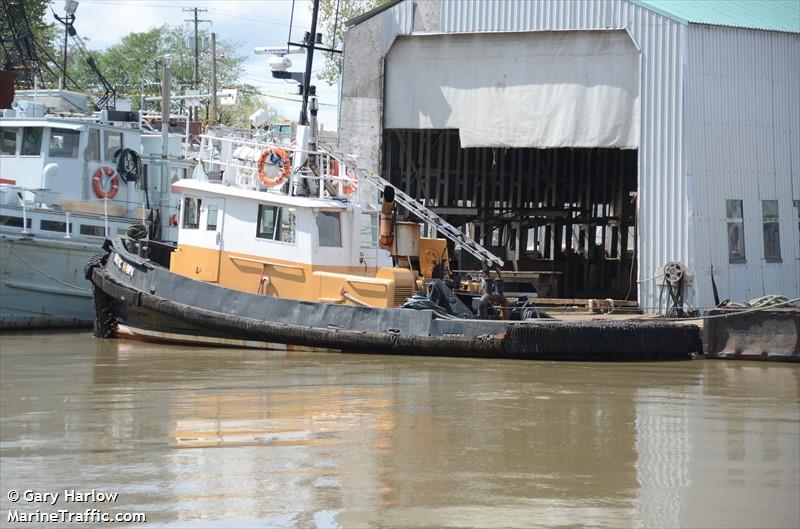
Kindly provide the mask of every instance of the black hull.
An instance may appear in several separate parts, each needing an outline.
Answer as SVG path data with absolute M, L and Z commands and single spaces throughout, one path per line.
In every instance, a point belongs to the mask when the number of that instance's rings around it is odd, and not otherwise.
M 703 350 L 697 326 L 655 322 L 567 322 L 552 320 L 521 322 L 437 319 L 432 311 L 418 311 L 407 309 L 377 309 L 287 300 L 236 291 L 182 277 L 127 252 L 118 238 L 114 243 L 107 243 L 108 259 L 91 264 L 87 273 L 94 285 L 96 317 L 95 334 L 102 337 L 131 334 L 149 339 L 268 347 L 272 344 L 284 344 L 292 348 L 326 349 L 358 353 L 580 361 L 631 361 L 687 359 Z

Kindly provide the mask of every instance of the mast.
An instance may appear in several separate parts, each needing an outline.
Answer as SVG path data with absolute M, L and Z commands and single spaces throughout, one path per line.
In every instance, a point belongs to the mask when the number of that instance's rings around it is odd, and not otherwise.
M 302 106 L 299 121 L 300 125 L 308 125 L 308 100 L 311 90 L 311 77 L 312 73 L 313 57 L 315 49 L 315 41 L 317 30 L 317 23 L 320 0 L 313 0 L 312 18 L 310 32 L 305 34 L 306 58 L 306 66 L 303 81 Z

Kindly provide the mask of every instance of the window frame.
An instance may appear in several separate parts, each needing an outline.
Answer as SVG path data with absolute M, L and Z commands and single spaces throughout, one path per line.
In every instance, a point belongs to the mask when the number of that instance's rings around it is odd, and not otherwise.
M 81 131 L 77 130 L 59 128 L 51 126 L 48 141 L 48 148 L 47 155 L 52 158 L 73 159 L 79 159 Z M 65 141 L 67 137 L 77 137 L 77 141 L 75 145 L 74 155 L 64 155 L 57 151 L 55 154 L 53 151 L 53 139 L 62 134 Z
M 267 203 L 258 203 L 256 223 L 256 240 L 292 245 L 296 245 L 297 238 L 296 233 L 297 215 L 296 208 L 289 208 Z M 264 211 L 268 208 L 274 212 L 271 223 L 271 234 L 266 231 L 262 231 L 263 223 L 262 223 Z M 289 232 L 291 240 L 284 240 L 283 231 L 284 224 L 288 224 L 290 228 Z
M 185 196 L 183 201 L 181 204 L 181 229 L 198 230 L 200 229 L 200 221 L 202 205 L 202 197 Z M 187 218 L 186 216 L 190 208 L 188 206 L 189 201 L 193 201 L 195 204 L 195 215 L 194 219 L 195 221 L 192 226 L 187 225 Z
M 17 156 L 20 150 L 21 146 L 20 129 L 23 127 L 15 126 L 4 126 L 0 128 L 0 156 Z M 13 148 L 13 152 L 6 152 L 2 149 L 5 142 L 4 135 L 6 131 L 10 131 L 12 130 L 14 131 Z
M 102 146 L 103 150 L 102 154 L 104 158 L 103 162 L 104 161 L 113 161 L 114 157 L 114 153 L 110 151 L 109 142 L 109 138 L 113 136 L 114 137 L 119 137 L 119 147 L 113 151 L 124 149 L 124 133 L 110 130 L 103 130 L 103 141 Z
M 24 156 L 31 157 L 40 157 L 42 154 L 42 146 L 44 138 L 44 127 L 23 127 L 22 136 L 19 149 L 20 157 Z M 32 130 L 38 130 L 40 135 L 38 143 L 38 149 L 36 153 L 31 153 L 25 152 L 25 146 L 27 133 Z
M 744 228 L 744 204 L 742 199 L 725 199 L 726 227 L 726 236 L 728 248 L 729 260 L 729 264 L 742 264 L 747 262 L 746 253 L 746 244 Z M 731 237 L 732 233 L 731 228 L 736 225 L 740 238 L 741 253 L 732 251 L 731 243 Z M 731 203 L 738 203 L 739 216 L 731 215 Z
M 318 210 L 315 215 L 315 222 L 317 229 L 317 243 L 320 248 L 343 248 L 342 224 L 341 219 L 341 211 L 332 211 Z M 328 244 L 323 244 L 322 233 L 321 235 L 319 220 L 322 217 L 334 217 L 337 219 L 338 227 L 338 244 L 334 245 Z
M 764 260 L 769 263 L 782 263 L 780 239 L 780 226 L 779 201 L 775 199 L 768 200 L 761 200 L 762 212 L 762 235 L 764 256 Z M 774 204 L 774 216 L 766 211 L 767 204 Z
M 85 161 L 93 161 L 100 162 L 102 157 L 102 150 L 100 129 L 96 128 L 89 128 L 87 135 L 87 141 L 84 156 Z M 93 147 L 97 147 L 95 151 Z M 93 142 L 93 135 L 95 140 Z

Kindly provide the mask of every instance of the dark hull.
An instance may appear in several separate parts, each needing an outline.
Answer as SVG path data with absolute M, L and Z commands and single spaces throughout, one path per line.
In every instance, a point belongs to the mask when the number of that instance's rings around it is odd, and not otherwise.
M 326 349 L 362 353 L 554 360 L 629 361 L 686 359 L 702 351 L 699 329 L 695 326 L 656 322 L 567 322 L 552 320 L 520 322 L 437 319 L 432 310 L 378 309 L 288 300 L 237 291 L 185 278 L 127 252 L 118 238 L 114 243 L 107 243 L 108 259 L 91 264 L 88 273 L 94 286 L 96 317 L 95 334 L 104 337 L 127 334 L 157 340 L 260 347 L 284 345 L 294 348 Z

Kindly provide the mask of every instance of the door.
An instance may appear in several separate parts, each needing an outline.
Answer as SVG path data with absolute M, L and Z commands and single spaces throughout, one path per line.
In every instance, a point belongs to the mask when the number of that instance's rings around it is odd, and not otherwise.
M 192 247 L 191 256 L 187 255 L 186 264 L 189 268 L 190 276 L 196 279 L 209 282 L 218 282 L 221 256 L 223 248 L 223 239 L 224 199 L 220 198 L 207 197 L 197 198 L 190 197 L 184 201 L 184 220 L 181 241 L 184 245 Z M 199 212 L 199 216 L 194 216 L 190 206 L 194 206 Z

